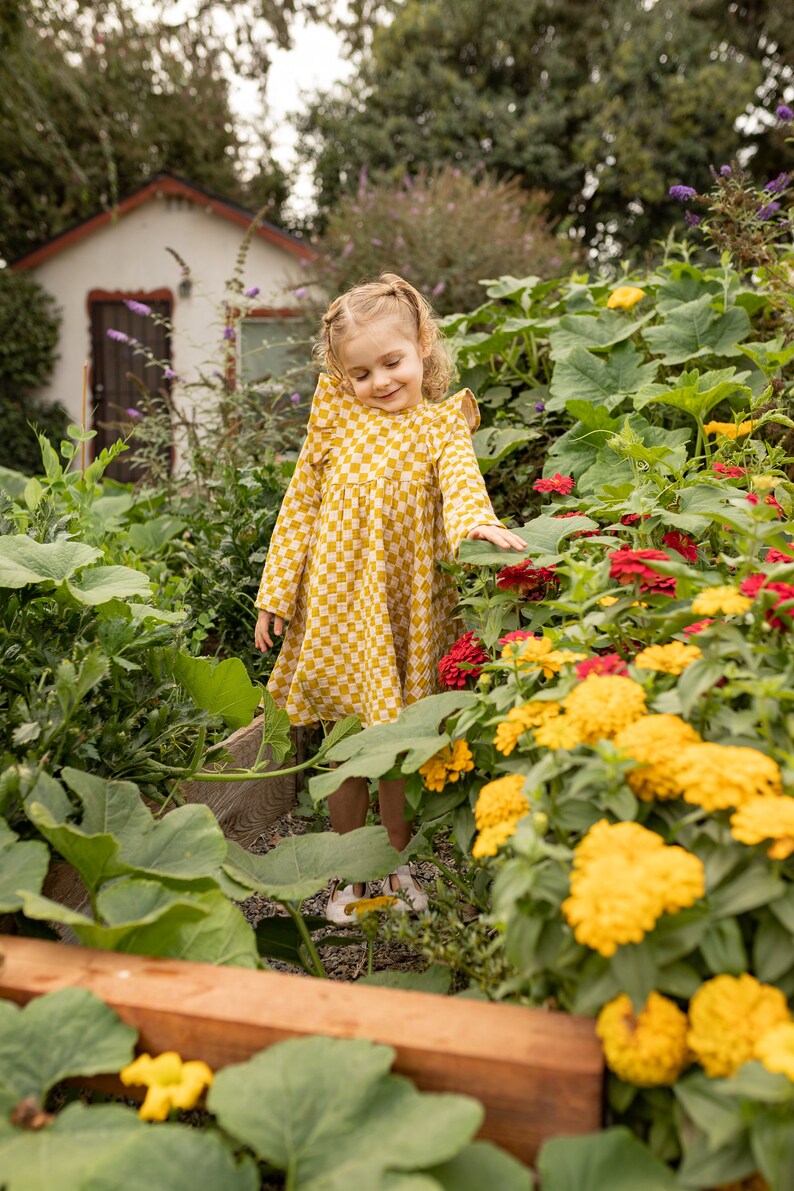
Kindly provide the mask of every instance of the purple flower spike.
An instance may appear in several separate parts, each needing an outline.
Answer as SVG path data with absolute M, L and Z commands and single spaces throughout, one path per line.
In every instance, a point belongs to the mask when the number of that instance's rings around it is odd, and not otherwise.
M 130 341 L 129 336 L 125 333 L 114 328 L 109 328 L 106 333 L 107 337 L 111 338 L 111 339 L 121 343 L 129 343 Z
M 781 172 L 777 177 L 766 184 L 763 191 L 774 194 L 782 192 L 787 188 L 790 178 L 790 174 L 786 172 Z
M 296 298 L 301 299 L 306 298 L 308 291 L 306 287 L 300 287 L 293 290 L 293 293 Z
M 545 410 L 545 402 L 539 400 L 534 407 L 536 411 L 540 413 Z
M 133 299 L 125 299 L 124 302 L 125 306 L 132 312 L 143 316 L 147 316 L 151 314 L 151 307 L 146 304 Z
M 684 213 L 684 220 L 689 227 L 696 227 L 701 221 L 701 217 L 687 209 Z
M 140 419 L 141 415 L 139 411 L 134 408 L 130 407 L 125 409 L 125 413 L 132 419 Z
M 773 201 L 760 208 L 758 212 L 758 219 L 761 221 L 765 221 L 769 219 L 780 210 L 781 206 L 780 202 Z
M 167 366 L 164 371 L 164 379 L 169 380 L 178 380 L 179 378 L 177 374 L 174 370 Z
M 439 281 L 433 288 L 431 292 L 433 297 L 437 297 L 441 295 L 444 291 L 446 287 L 444 281 Z
M 301 402 L 301 394 L 297 392 L 291 393 L 290 400 L 295 406 Z
M 684 185 L 675 185 L 670 187 L 668 192 L 669 196 L 678 201 L 686 202 L 695 197 L 697 192 L 694 188 Z
M 794 121 L 794 110 L 788 105 L 784 104 L 778 106 L 776 109 L 776 115 L 779 120 L 786 123 Z
M 233 326 L 226 326 L 224 329 L 223 336 L 224 340 L 231 341 L 235 341 L 235 332 Z
M 257 296 L 260 292 L 260 288 L 257 286 L 251 286 L 244 291 L 244 296 L 248 298 L 253 298 Z
M 721 176 L 726 177 L 732 177 L 732 169 L 730 165 L 725 164 L 720 167 L 720 171 Z

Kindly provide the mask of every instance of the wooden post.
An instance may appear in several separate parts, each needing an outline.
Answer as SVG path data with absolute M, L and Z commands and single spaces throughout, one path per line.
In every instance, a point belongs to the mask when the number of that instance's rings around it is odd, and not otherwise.
M 82 388 L 81 415 L 81 427 L 84 436 L 86 431 L 87 401 L 87 384 L 89 363 L 86 358 L 83 365 Z M 81 443 L 81 472 L 84 477 L 86 468 L 86 443 L 84 439 Z
M 184 1059 L 204 1059 L 214 1070 L 241 1061 L 280 1040 L 321 1035 L 340 1038 L 366 1038 L 396 1048 L 395 1071 L 410 1077 L 422 1090 L 470 1094 L 484 1104 L 486 1115 L 480 1136 L 500 1145 L 527 1164 L 532 1162 L 542 1140 L 556 1135 L 587 1133 L 601 1126 L 603 1062 L 592 1019 L 508 1005 L 311 979 L 306 977 L 112 953 L 18 937 L 0 936 L 0 996 L 23 1004 L 37 995 L 76 985 L 91 990 L 140 1032 L 140 1048 L 153 1054 L 176 1049 Z

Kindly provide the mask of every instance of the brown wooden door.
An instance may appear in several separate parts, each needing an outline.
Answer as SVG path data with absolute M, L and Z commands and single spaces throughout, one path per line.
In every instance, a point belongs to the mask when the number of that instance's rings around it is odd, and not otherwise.
M 130 344 L 108 336 L 108 330 L 117 331 L 146 347 L 154 358 L 166 367 L 171 365 L 170 324 L 172 305 L 170 298 L 136 297 L 136 301 L 145 303 L 152 312 L 148 315 L 131 311 L 122 296 L 91 296 L 93 428 L 98 432 L 93 442 L 95 455 L 121 437 L 126 437 L 137 420 L 134 413 L 146 418 L 147 405 L 170 387 L 170 382 L 164 378 L 163 369 L 153 364 L 149 356 Z M 105 474 L 120 482 L 139 482 L 144 476 L 143 468 L 135 465 L 135 438 L 133 434 L 127 450 L 114 461 Z M 167 319 L 167 326 L 160 323 L 160 318 Z

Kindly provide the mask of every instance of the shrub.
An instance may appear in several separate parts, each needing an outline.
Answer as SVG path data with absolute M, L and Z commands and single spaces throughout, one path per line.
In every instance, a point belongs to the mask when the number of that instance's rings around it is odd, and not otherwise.
M 383 176 L 370 182 L 363 174 L 357 195 L 341 199 L 319 244 L 323 256 L 316 280 L 324 291 L 338 294 L 365 276 L 374 277 L 386 269 L 401 274 L 427 296 L 441 313 L 469 309 L 480 304 L 483 292 L 478 280 L 508 273 L 534 273 L 543 276 L 564 272 L 574 253 L 572 243 L 554 234 L 542 211 L 546 199 L 542 193 L 526 194 L 517 180 L 499 181 L 484 172 L 475 178 L 456 168 L 447 167 L 433 172 L 424 171 L 398 185 Z

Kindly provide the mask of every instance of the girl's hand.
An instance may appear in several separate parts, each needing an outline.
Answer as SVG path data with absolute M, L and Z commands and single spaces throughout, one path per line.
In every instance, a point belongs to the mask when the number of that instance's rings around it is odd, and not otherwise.
M 502 526 L 486 524 L 475 527 L 467 534 L 467 538 L 485 540 L 503 549 L 515 549 L 523 552 L 528 550 L 527 543 L 510 530 Z
M 283 632 L 283 618 L 269 611 L 260 610 L 255 629 L 255 647 L 264 652 L 274 644 L 269 632 L 271 620 L 273 620 L 273 629 L 275 635 L 281 636 Z

